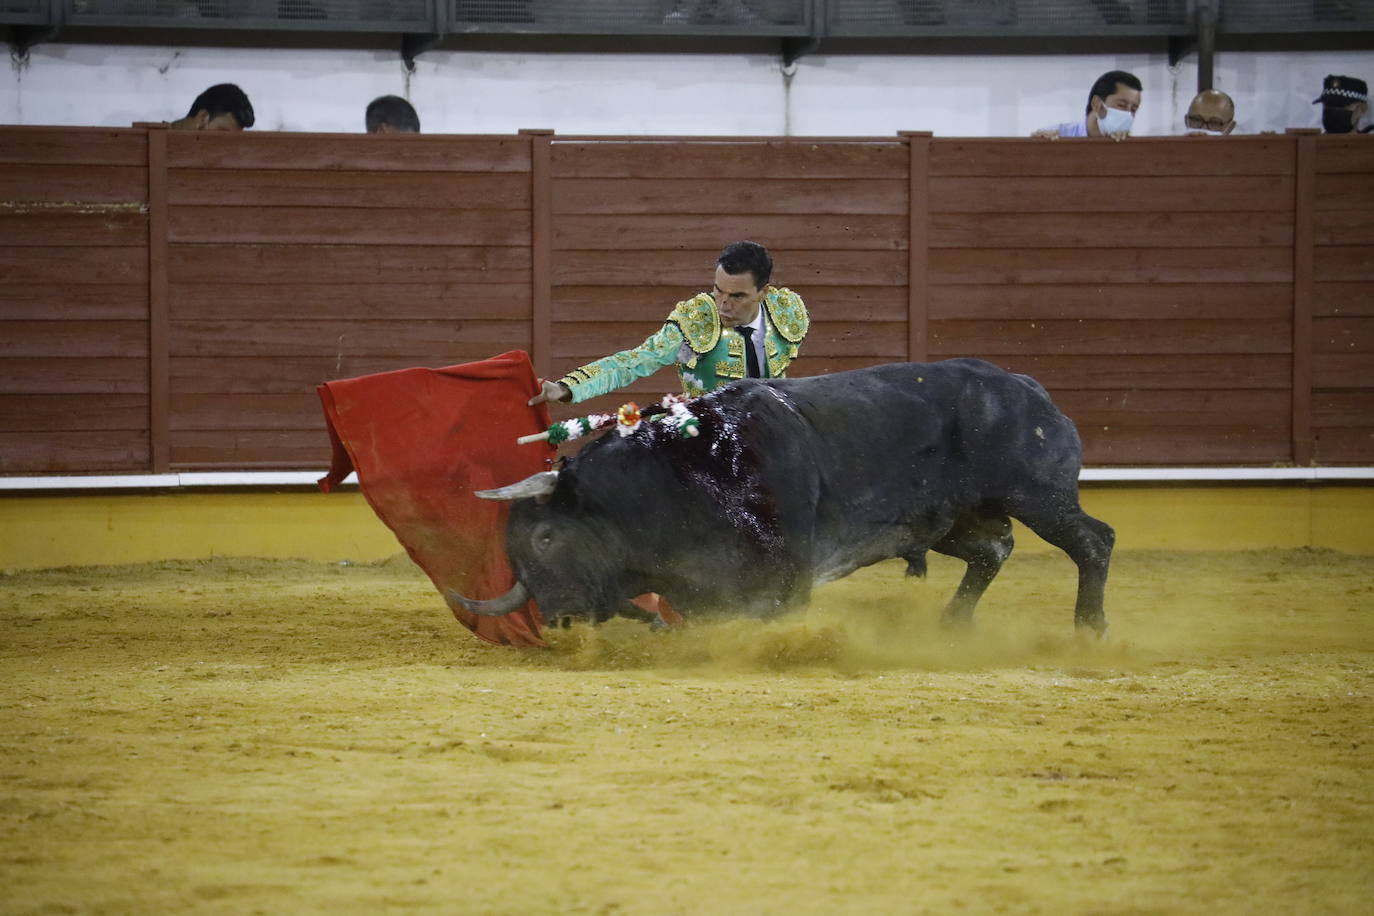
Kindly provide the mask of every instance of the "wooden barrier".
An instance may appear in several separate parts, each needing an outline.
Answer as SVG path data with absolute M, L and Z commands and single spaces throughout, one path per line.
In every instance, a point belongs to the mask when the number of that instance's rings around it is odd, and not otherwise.
M 530 345 L 530 153 L 525 139 L 486 137 L 243 134 L 224 140 L 201 132 L 160 131 L 168 140 L 167 172 L 170 393 L 166 407 L 171 468 L 318 467 L 328 460 L 319 438 L 324 428 L 314 388 L 321 381 L 416 365 L 447 365 Z
M 1367 137 L 1303 137 L 1307 158 L 1311 160 L 1311 245 L 1300 250 L 1298 263 L 1308 260 L 1311 275 L 1303 294 L 1309 298 L 1303 308 L 1310 321 L 1310 367 L 1305 376 L 1312 392 L 1310 410 L 1312 459 L 1321 464 L 1374 462 L 1374 146 Z
M 135 471 L 150 467 L 147 138 L 145 130 L 10 127 L 0 130 L 0 312 L 0 473 L 106 470 Z
M 677 301 L 709 287 L 713 258 L 725 242 L 750 237 L 773 250 L 777 281 L 804 295 L 815 323 L 792 374 L 822 373 L 898 360 L 974 355 L 1038 377 L 1080 427 L 1091 465 L 1374 464 L 1374 142 L 1358 137 L 1138 138 L 1126 143 L 936 138 L 914 132 L 891 138 L 590 138 L 529 131 L 516 136 L 383 136 L 181 132 L 150 126 L 127 129 L 0 127 L 0 265 L 0 474 L 321 467 L 328 455 L 314 386 L 321 381 L 416 365 L 447 365 L 522 347 L 551 375 L 644 339 Z M 577 411 L 604 409 L 676 389 L 669 369 Z
M 1264 464 L 1290 460 L 1289 403 L 1292 351 L 1294 162 L 1292 137 L 1260 137 L 1214 144 L 1195 138 L 1133 140 L 1129 143 L 1058 143 L 1048 150 L 1020 140 L 937 141 L 933 144 L 930 186 L 932 277 L 929 294 L 932 356 L 976 354 L 1040 379 L 1080 427 L 1090 464 Z

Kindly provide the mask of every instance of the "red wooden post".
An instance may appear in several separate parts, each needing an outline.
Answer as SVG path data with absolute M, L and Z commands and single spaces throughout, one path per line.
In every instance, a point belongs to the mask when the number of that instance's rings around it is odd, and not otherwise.
M 552 212 L 551 149 L 553 131 L 541 129 L 520 130 L 520 135 L 528 137 L 531 145 L 531 250 L 532 272 L 531 361 L 538 376 L 547 378 L 551 369 L 551 360 Z
M 900 135 L 909 148 L 908 322 L 907 360 L 919 362 L 928 360 L 928 304 L 929 192 L 928 188 L 931 132 L 901 131 Z

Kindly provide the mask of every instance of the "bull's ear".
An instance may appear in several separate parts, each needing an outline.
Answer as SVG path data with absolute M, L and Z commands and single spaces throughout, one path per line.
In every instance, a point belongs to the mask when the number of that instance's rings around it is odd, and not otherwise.
M 475 495 L 480 498 L 494 500 L 513 500 L 527 498 L 547 499 L 553 491 L 558 481 L 559 471 L 546 471 L 534 474 L 521 481 L 504 487 L 487 490 L 475 491 Z

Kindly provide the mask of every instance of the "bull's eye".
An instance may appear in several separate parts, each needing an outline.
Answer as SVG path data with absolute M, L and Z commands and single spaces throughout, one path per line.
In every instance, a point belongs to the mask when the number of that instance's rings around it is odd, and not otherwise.
M 553 543 L 553 531 L 551 526 L 547 525 L 539 525 L 531 532 L 531 538 L 532 546 L 535 552 L 542 552 L 548 549 Z

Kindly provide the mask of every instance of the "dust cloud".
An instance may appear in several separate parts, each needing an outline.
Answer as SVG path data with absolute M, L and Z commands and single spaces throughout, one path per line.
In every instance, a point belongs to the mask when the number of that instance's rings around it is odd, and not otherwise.
M 1342 564 L 1341 554 L 1317 551 L 1255 551 L 1236 554 L 1193 554 L 1182 561 L 1167 553 L 1136 552 L 1117 562 L 1126 568 L 1109 587 L 1108 620 L 1112 621 L 1112 600 L 1127 592 L 1144 626 L 1110 627 L 1105 638 L 1075 631 L 1072 625 L 1077 570 L 1067 558 L 1039 553 L 1012 561 L 991 587 L 971 627 L 942 627 L 939 613 L 963 574 L 963 563 L 933 556 L 927 579 L 906 578 L 902 561 L 891 561 L 817 590 L 809 609 L 765 621 L 718 616 L 692 621 L 679 630 L 656 630 L 628 621 L 547 632 L 556 666 L 574 670 L 657 668 L 738 671 L 828 670 L 843 673 L 879 670 L 955 671 L 1014 666 L 1057 666 L 1133 670 L 1158 662 L 1212 652 L 1221 640 L 1260 650 L 1275 630 L 1249 627 L 1234 589 L 1249 567 L 1263 567 L 1253 582 L 1293 587 L 1297 582 L 1283 582 L 1283 569 L 1308 575 L 1315 566 Z M 1256 616 L 1293 620 L 1301 609 L 1297 606 L 1256 610 Z

